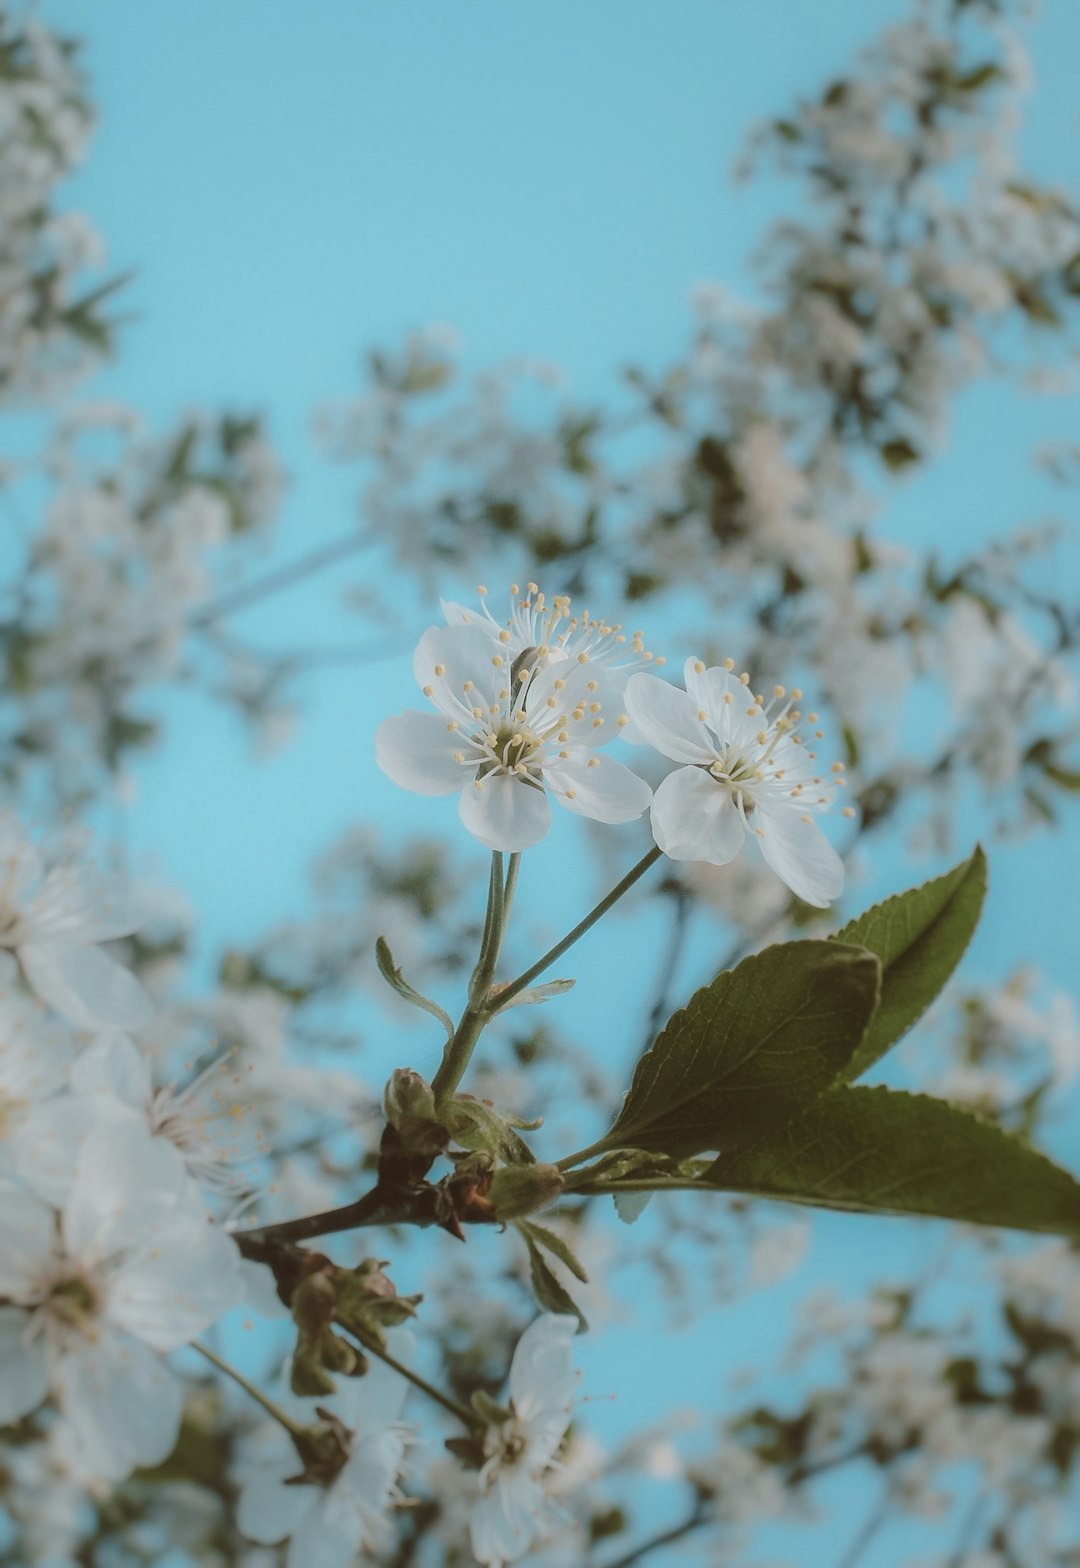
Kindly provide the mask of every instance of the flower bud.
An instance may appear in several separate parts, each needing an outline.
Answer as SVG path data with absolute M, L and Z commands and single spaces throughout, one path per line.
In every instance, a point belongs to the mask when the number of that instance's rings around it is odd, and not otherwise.
M 506 1165 L 494 1173 L 488 1197 L 496 1217 L 499 1222 L 523 1217 L 544 1207 L 556 1199 L 563 1189 L 564 1181 L 562 1174 L 554 1164 L 536 1164 Z

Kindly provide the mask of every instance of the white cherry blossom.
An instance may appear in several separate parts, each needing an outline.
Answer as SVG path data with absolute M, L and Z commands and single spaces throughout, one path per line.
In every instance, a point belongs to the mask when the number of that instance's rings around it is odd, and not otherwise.
M 251 1540 L 269 1545 L 289 1539 L 286 1568 L 350 1568 L 360 1551 L 377 1547 L 387 1537 L 387 1509 L 402 1497 L 397 1483 L 411 1434 L 400 1418 L 408 1388 L 406 1380 L 384 1362 L 374 1358 L 363 1378 L 340 1378 L 335 1395 L 324 1405 L 345 1427 L 348 1453 L 340 1470 L 326 1485 L 296 1483 L 303 1467 L 295 1451 L 282 1445 L 279 1455 L 262 1460 L 240 1493 L 237 1516 L 238 1529 Z M 388 1347 L 398 1360 L 410 1360 L 414 1341 L 408 1330 L 395 1328 L 387 1334 Z
M 59 1026 L 48 1024 L 39 1007 L 13 994 L 0 998 L 0 1175 L 15 1175 L 49 1203 L 61 1203 L 69 1188 L 77 1152 L 77 1137 L 86 1124 L 85 1111 L 64 1093 L 74 1048 Z
M 239 1293 L 238 1253 L 229 1236 L 209 1223 L 200 1204 L 193 1202 L 175 1160 L 134 1121 L 107 1121 L 85 1141 L 68 1201 L 59 1215 L 26 1188 L 0 1183 L 0 1295 L 9 1303 L 0 1308 L 0 1425 L 21 1419 L 52 1393 L 61 1408 L 68 1448 L 85 1474 L 117 1481 L 137 1466 L 162 1462 L 177 1441 L 183 1388 L 162 1355 L 186 1343 L 232 1305 Z
M 191 1179 L 211 1192 L 236 1197 L 251 1190 L 250 1165 L 263 1150 L 265 1138 L 258 1128 L 249 1135 L 246 1128 L 247 1108 L 236 1097 L 236 1081 L 229 1073 L 229 1056 L 217 1057 L 182 1089 L 175 1084 L 155 1088 L 150 1058 L 127 1035 L 104 1035 L 81 1053 L 71 1072 L 72 1094 L 106 1112 L 133 1113 L 150 1133 L 173 1150 Z
M 751 692 L 748 675 L 735 676 L 732 661 L 710 668 L 692 657 L 685 663 L 685 691 L 645 673 L 631 677 L 626 690 L 626 706 L 643 736 L 665 756 L 680 764 L 656 789 L 652 807 L 652 829 L 657 844 L 671 859 L 724 865 L 735 859 L 747 838 L 756 841 L 767 864 L 802 901 L 825 908 L 841 894 L 844 878 L 844 865 L 813 819 L 832 802 L 841 783 L 842 763 L 820 771 L 813 740 L 806 744 L 798 732 L 800 691 L 776 687 L 770 700 Z M 816 724 L 816 715 L 808 714 L 807 724 Z
M 549 601 L 535 582 L 529 582 L 523 595 L 518 584 L 510 584 L 509 615 L 501 622 L 491 613 L 487 589 L 482 584 L 476 589 L 481 601 L 480 612 L 456 601 L 440 601 L 449 626 L 474 625 L 484 628 L 512 661 L 534 650 L 543 662 L 570 662 L 585 654 L 605 709 L 621 712 L 626 682 L 633 673 L 666 663 L 645 648 L 643 631 L 626 634 L 621 625 L 592 617 L 587 610 L 573 614 L 569 595 L 556 595 Z M 630 738 L 630 726 L 623 726 L 623 738 Z
M 551 825 L 549 794 L 573 812 L 606 823 L 623 823 L 641 816 L 652 798 L 648 785 L 623 765 L 596 750 L 619 729 L 619 712 L 605 711 L 588 652 L 582 649 L 573 659 L 554 659 L 532 647 L 514 657 L 477 624 L 429 629 L 421 639 L 414 656 L 414 674 L 437 714 L 411 710 L 383 721 L 376 735 L 376 758 L 383 771 L 401 787 L 430 796 L 461 792 L 460 817 L 467 829 L 490 849 L 517 852 L 539 843 Z
M 545 1480 L 571 1421 L 577 1380 L 570 1358 L 570 1345 L 578 1327 L 575 1317 L 545 1313 L 523 1333 L 512 1358 L 509 1380 L 510 1416 L 505 1422 L 488 1426 L 484 1444 L 486 1459 L 479 1476 L 480 1494 L 473 1508 L 470 1524 L 472 1548 L 479 1563 L 495 1568 L 518 1559 L 531 1547 L 550 1509 Z
M 131 934 L 139 925 L 117 880 L 92 866 L 70 862 L 45 869 L 38 853 L 13 813 L 0 815 L 0 947 L 10 949 L 18 959 L 26 979 L 40 998 L 80 1029 L 133 1028 L 145 1023 L 152 1013 L 151 1004 L 138 980 L 96 944 Z

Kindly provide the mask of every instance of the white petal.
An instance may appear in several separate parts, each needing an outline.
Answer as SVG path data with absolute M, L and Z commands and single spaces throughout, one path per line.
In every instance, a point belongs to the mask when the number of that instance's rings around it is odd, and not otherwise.
M 523 1556 L 532 1544 L 546 1508 L 546 1498 L 542 1487 L 523 1466 L 517 1466 L 502 1471 L 488 1491 L 480 1496 L 473 1505 L 470 1520 L 470 1534 L 474 1554 L 480 1564 L 497 1565 L 512 1562 Z
M 85 942 L 99 942 L 129 935 L 142 923 L 131 901 L 127 887 L 119 878 L 90 864 L 65 864 L 53 868 L 46 875 L 39 890 L 23 912 L 26 925 L 32 937 L 56 938 Z
M 6 1141 L 13 1169 L 39 1197 L 58 1208 L 62 1207 L 70 1194 L 81 1148 L 95 1122 L 95 1116 L 104 1108 L 97 1099 L 90 1101 L 80 1096 L 61 1095 L 45 1101 L 34 1107 L 26 1118 L 16 1126 Z M 121 1117 L 132 1116 L 132 1112 L 119 1102 L 110 1099 L 110 1104 Z
M 621 763 L 607 756 L 580 753 L 544 770 L 545 783 L 560 803 L 576 813 L 597 821 L 610 824 L 622 823 L 637 819 L 649 806 L 652 796 L 649 785 Z
M 797 897 L 813 907 L 826 908 L 839 897 L 843 890 L 845 873 L 843 861 L 812 818 L 808 820 L 796 809 L 787 806 L 772 810 L 760 805 L 755 814 L 763 835 L 754 834 L 766 862 Z
M 13 1423 L 37 1408 L 48 1392 L 48 1369 L 41 1340 L 28 1334 L 31 1315 L 15 1307 L 0 1306 L 0 1427 Z
M 52 1209 L 29 1191 L 11 1182 L 0 1180 L 0 1295 L 19 1300 L 33 1300 L 54 1254 L 56 1242 L 56 1215 Z
M 7 811 L 0 814 L 0 882 L 5 884 L 8 897 L 14 902 L 19 902 L 19 895 L 42 876 L 42 864 L 38 854 L 14 813 Z
M 537 1319 L 524 1333 L 515 1350 L 510 1369 L 509 1389 L 515 1410 L 529 1429 L 531 1455 L 544 1464 L 553 1455 L 570 1423 L 576 1394 L 577 1378 L 571 1359 L 571 1344 L 578 1327 L 577 1319 L 571 1316 L 547 1313 Z
M 164 1218 L 161 1238 L 125 1254 L 112 1268 L 108 1294 L 108 1319 L 157 1350 L 167 1351 L 189 1342 L 241 1299 L 242 1287 L 238 1254 L 234 1240 L 200 1214 Z
M 466 829 L 482 843 L 493 850 L 516 852 L 532 847 L 547 834 L 551 820 L 550 807 L 545 792 L 520 778 L 492 774 L 478 785 L 472 782 L 462 793 L 459 814 Z
M 476 706 L 483 706 L 486 712 L 491 703 L 497 701 L 499 690 L 509 686 L 510 657 L 493 646 L 491 634 L 479 624 L 453 627 L 431 628 L 423 634 L 414 653 L 413 668 L 417 682 L 438 708 L 450 718 L 459 718 Z M 465 692 L 465 685 L 470 682 L 472 690 Z
M 305 1485 L 286 1486 L 284 1482 L 300 1473 L 302 1466 L 295 1452 L 287 1452 L 278 1459 L 261 1463 L 259 1468 L 242 1487 L 237 1506 L 236 1524 L 240 1532 L 250 1540 L 267 1545 L 275 1544 L 292 1535 L 316 1501 L 317 1488 Z
M 131 1029 L 146 1023 L 153 1014 L 152 1004 L 136 977 L 97 947 L 73 941 L 49 940 L 27 942 L 19 946 L 18 956 L 30 985 L 45 1002 L 80 1029 L 116 1028 Z
M 182 1409 L 182 1385 L 157 1354 L 132 1338 L 104 1326 L 97 1337 L 61 1359 L 55 1368 L 54 1381 L 80 1466 L 91 1476 L 121 1480 L 137 1466 L 146 1467 L 161 1463 L 172 1451 L 178 1435 Z
M 628 680 L 625 696 L 626 711 L 645 740 L 664 755 L 683 763 L 710 763 L 716 754 L 716 748 L 704 723 L 698 716 L 700 705 L 686 692 L 652 675 L 636 674 Z
M 441 796 L 460 790 L 476 775 L 456 760 L 455 755 L 463 751 L 462 735 L 447 728 L 448 721 L 440 715 L 408 710 L 383 721 L 376 730 L 375 744 L 377 765 L 399 787 L 425 796 Z
M 698 669 L 702 661 L 691 658 L 686 661 L 684 673 L 686 689 L 699 710 L 707 713 L 709 723 L 722 745 L 733 743 L 751 744 L 762 725 L 762 716 L 752 717 L 745 711 L 753 704 L 753 696 L 734 674 L 720 666 Z
M 307 1510 L 293 1531 L 286 1556 L 286 1568 L 353 1568 L 363 1539 L 363 1526 L 359 1513 L 348 1505 L 347 1499 L 341 1495 L 343 1488 L 340 1480 L 328 1489 L 318 1488 L 313 1506 Z
M 97 1121 L 87 1136 L 76 1167 L 76 1177 L 63 1213 L 62 1226 L 65 1243 L 72 1256 L 83 1258 L 105 1257 L 116 1250 L 160 1238 L 174 1214 L 178 1199 L 187 1187 L 186 1176 L 176 1151 L 166 1140 L 153 1137 L 140 1119 L 109 1115 Z
M 100 1036 L 79 1054 L 71 1073 L 70 1082 L 73 1092 L 89 1095 L 104 1092 L 140 1110 L 147 1106 L 152 1096 L 152 1078 L 150 1061 L 129 1036 L 119 1033 L 108 1033 Z
M 745 838 L 743 825 L 727 790 L 701 768 L 688 767 L 675 770 L 658 787 L 653 798 L 651 817 L 653 834 L 657 844 L 671 859 L 682 861 L 702 861 L 718 865 L 726 865 L 737 856 Z
M 481 612 L 459 602 L 440 598 L 440 605 L 448 626 L 453 627 L 465 624 L 478 625 L 487 631 L 492 641 L 497 641 L 499 628 Z

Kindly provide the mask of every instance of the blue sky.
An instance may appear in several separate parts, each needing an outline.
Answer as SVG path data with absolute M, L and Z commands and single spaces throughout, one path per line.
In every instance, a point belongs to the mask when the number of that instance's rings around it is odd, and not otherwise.
M 408 4 L 278 0 L 45 1 L 40 12 L 51 25 L 82 34 L 102 122 L 89 162 L 66 193 L 106 233 L 112 267 L 137 269 L 121 356 L 90 389 L 134 404 L 161 426 L 192 403 L 263 408 L 294 477 L 280 533 L 283 554 L 343 532 L 352 516 L 351 480 L 315 457 L 307 428 L 315 404 L 354 388 L 361 350 L 433 321 L 454 324 L 474 365 L 525 352 L 558 362 L 582 396 L 605 395 L 620 364 L 662 365 L 683 343 L 690 289 L 709 277 L 750 288 L 747 260 L 786 191 L 770 180 L 733 192 L 728 175 L 747 127 L 843 69 L 854 48 L 907 8 L 890 0 L 743 0 L 593 0 L 578 7 L 544 0 L 415 0 Z M 344 671 L 320 676 L 298 743 L 269 764 L 254 766 L 233 723 L 198 700 L 170 698 L 171 743 L 142 768 L 129 831 L 138 859 L 165 866 L 194 901 L 205 951 L 296 909 L 308 857 L 353 815 L 374 816 L 404 831 L 456 826 L 452 810 L 398 795 L 374 771 L 370 737 L 379 717 L 413 699 L 406 658 L 370 675 Z M 910 485 L 884 519 L 886 530 L 921 542 L 943 534 L 955 550 L 1061 506 L 1026 463 L 1033 442 L 1076 432 L 1077 399 L 1023 404 L 992 387 L 962 398 L 942 462 Z M 1080 848 L 1075 822 L 1064 841 L 1045 838 L 994 853 L 992 904 L 968 972 L 994 974 L 1016 961 L 1039 962 L 1060 984 L 1072 980 L 1080 891 L 1061 877 L 1062 856 Z M 793 1298 L 822 1279 L 855 1281 L 909 1251 L 912 1228 L 829 1219 L 798 1281 L 709 1326 L 711 1389 L 742 1359 L 765 1360 Z M 1024 135 L 1026 152 L 1043 176 L 1067 182 L 1075 173 L 1080 10 L 1067 0 L 1048 0 L 1033 36 L 1038 89 Z M 654 1340 L 647 1374 L 589 1418 L 610 1431 L 669 1406 L 672 1388 L 693 1387 L 696 1337 Z M 241 624 L 311 642 L 326 604 L 321 586 Z M 580 1000 L 594 1036 L 611 1022 L 603 946 L 593 949 Z M 620 1333 L 589 1348 L 591 1387 L 614 1388 L 635 1341 Z M 573 848 L 568 828 L 556 835 L 550 855 Z M 915 879 L 887 867 L 891 887 Z

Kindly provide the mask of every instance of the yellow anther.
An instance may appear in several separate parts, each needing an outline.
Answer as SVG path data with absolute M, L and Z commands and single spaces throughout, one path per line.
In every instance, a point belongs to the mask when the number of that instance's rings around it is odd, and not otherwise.
M 436 677 L 441 677 L 445 675 L 445 666 L 438 662 L 434 667 L 434 673 Z
M 599 759 L 595 757 L 588 759 L 587 767 L 591 769 L 599 766 Z
M 700 674 L 704 672 L 706 667 L 702 660 L 696 660 L 694 666 L 695 672 Z
M 592 692 L 596 691 L 598 688 L 598 681 L 590 679 L 587 684 L 587 691 Z
M 488 591 L 487 587 L 482 584 L 478 584 L 476 588 L 476 593 L 482 597 L 486 595 Z
M 567 789 L 565 792 L 565 798 L 570 799 L 576 798 L 576 792 L 572 789 Z
M 785 696 L 785 689 L 783 685 L 776 684 L 773 689 L 773 696 L 779 698 Z
M 697 715 L 698 720 L 702 722 L 706 721 L 707 717 L 706 709 L 699 709 Z
M 730 693 L 724 693 L 724 703 L 727 705 L 731 705 L 733 702 L 733 695 Z
M 734 670 L 734 660 L 730 658 L 726 658 L 723 662 L 723 668 L 728 671 Z
M 501 668 L 504 663 L 503 657 L 499 654 L 492 656 L 491 661 L 492 667 Z
M 510 634 L 509 630 L 505 629 L 499 632 L 499 639 L 501 643 L 508 643 L 510 640 Z
M 595 718 L 592 722 L 592 726 L 595 730 L 603 726 L 605 721 L 601 718 Z
M 474 689 L 474 683 L 470 680 L 466 680 L 463 685 L 463 692 L 468 693 Z
M 423 694 L 426 697 L 432 697 L 434 693 L 434 689 L 431 685 L 427 685 L 422 688 Z
M 748 686 L 751 678 L 747 672 L 742 672 L 739 677 L 739 680 L 742 685 Z
M 855 809 L 850 806 L 843 807 L 841 813 L 843 817 L 850 819 L 856 815 Z
M 618 727 L 623 727 L 629 723 L 629 716 L 624 713 L 618 716 L 616 722 Z
M 588 662 L 588 655 L 584 652 L 580 652 L 577 657 L 577 662 L 582 665 Z
M 458 728 L 458 721 L 454 720 L 447 721 L 446 729 L 450 732 L 455 732 Z

